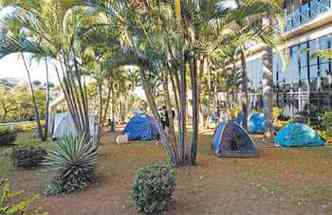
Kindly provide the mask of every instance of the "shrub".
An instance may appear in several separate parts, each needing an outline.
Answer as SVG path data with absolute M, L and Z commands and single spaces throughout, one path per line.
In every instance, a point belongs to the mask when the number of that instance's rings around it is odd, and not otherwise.
M 56 146 L 54 150 L 49 150 L 48 155 L 46 159 L 46 165 L 49 166 L 60 172 L 58 174 L 47 188 L 46 193 L 50 195 L 54 194 L 65 193 L 69 193 L 83 189 L 92 183 L 96 180 L 95 172 L 97 155 L 97 150 L 96 145 L 91 142 L 93 141 L 87 141 L 86 138 L 66 137 L 59 141 Z
M 322 127 L 324 130 L 324 135 L 323 135 L 326 140 L 327 138 L 327 140 L 332 138 L 332 112 L 325 112 L 322 117 L 321 121 Z
M 38 198 L 38 195 L 34 195 L 30 197 L 24 197 L 22 192 L 14 192 L 12 191 L 9 183 L 8 180 L 2 180 L 0 178 L 0 214 L 3 215 L 13 215 L 20 214 L 41 215 L 47 215 L 46 211 L 42 213 L 40 208 L 33 210 L 30 209 L 31 204 Z
M 12 157 L 13 157 L 14 166 L 18 167 L 27 168 L 33 168 L 38 166 L 42 164 L 42 162 L 47 154 L 47 151 L 44 149 L 40 147 L 32 147 L 30 148 L 23 148 L 15 149 L 14 148 Z
M 16 136 L 16 130 L 11 128 L 7 126 L 3 126 L 5 127 L 0 127 L 0 146 L 3 145 L 8 145 L 13 143 L 14 142 L 15 142 L 17 134 Z
M 283 110 L 281 108 L 277 107 L 273 107 L 272 113 L 272 117 L 275 122 L 280 116 L 282 116 L 283 112 Z
M 238 116 L 241 111 L 241 108 L 237 106 L 236 107 L 230 108 L 228 111 L 228 116 L 231 118 L 229 119 L 234 119 Z
M 331 131 L 332 131 L 332 112 L 325 112 L 323 115 L 321 121 L 322 119 L 322 125 L 324 128 L 325 129 Z
M 141 212 L 148 214 L 157 214 L 167 209 L 167 205 L 168 206 L 172 197 L 172 194 L 175 189 L 176 183 L 176 174 L 175 169 L 166 166 L 154 165 L 150 165 L 138 170 L 132 190 L 131 197 L 135 204 L 137 209 Z

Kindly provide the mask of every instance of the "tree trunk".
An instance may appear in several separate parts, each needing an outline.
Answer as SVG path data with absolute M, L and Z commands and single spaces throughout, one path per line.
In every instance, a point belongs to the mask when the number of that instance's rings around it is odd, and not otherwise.
M 178 142 L 179 140 L 178 146 L 179 158 L 183 163 L 186 159 L 185 156 L 185 143 L 186 123 L 187 104 L 186 87 L 186 56 L 182 56 L 184 57 L 183 64 L 181 64 L 179 73 L 179 85 L 180 109 L 178 119 L 179 128 L 178 135 L 179 135 Z
M 99 102 L 98 119 L 98 127 L 96 143 L 98 143 L 100 142 L 101 134 L 101 130 L 103 122 L 103 99 L 102 90 L 103 80 L 97 80 L 97 89 L 99 97 Z
M 49 82 L 49 72 L 47 59 L 45 59 L 46 78 L 46 99 L 45 116 L 45 125 L 44 132 L 43 141 L 46 141 L 48 136 L 49 120 L 49 107 L 50 99 Z
M 112 77 L 110 74 L 108 81 L 108 91 L 106 101 L 106 106 L 104 110 L 103 118 L 102 123 L 104 125 L 107 119 L 107 113 L 110 105 L 109 104 L 111 99 L 112 89 L 113 79 L 112 81 Z
M 173 151 L 177 152 L 176 151 L 176 149 L 177 141 L 175 132 L 174 121 L 173 112 L 171 106 L 171 100 L 168 86 L 169 86 L 169 75 L 167 71 L 164 71 L 163 77 L 164 81 L 163 82 L 163 86 L 165 93 L 165 101 L 167 109 L 167 112 L 169 120 L 168 139 L 170 143 L 172 146 Z M 175 153 L 175 159 L 178 160 L 177 153 Z
M 37 126 L 38 132 L 38 136 L 42 141 L 43 139 L 43 131 L 40 119 L 40 115 L 36 100 L 35 94 L 31 78 L 30 71 L 28 67 L 27 63 L 23 54 L 22 52 L 21 55 L 27 75 L 30 89 L 31 90 L 32 100 L 35 114 Z
M 266 122 L 266 135 L 267 137 L 271 137 L 272 133 L 272 118 L 273 98 L 273 70 L 272 72 L 273 64 L 273 55 L 272 48 L 266 48 L 263 55 L 263 105 L 264 115 Z
M 198 102 L 199 98 L 198 93 L 198 89 L 197 78 L 198 80 L 197 73 L 199 64 L 198 63 L 196 56 L 194 56 L 191 63 L 191 70 L 190 68 L 191 76 L 192 99 L 192 118 L 193 116 L 192 123 L 192 127 L 191 146 L 191 163 L 192 165 L 196 165 L 197 150 L 198 130 L 199 126 L 198 108 Z
M 246 62 L 246 57 L 245 52 L 243 48 L 240 49 L 240 54 L 242 70 L 242 84 L 241 82 L 242 88 L 242 92 L 244 96 L 244 98 L 242 98 L 242 110 L 244 117 L 243 127 L 246 129 L 247 129 L 248 110 L 248 91 L 247 87 L 248 83 L 247 73 Z
M 161 119 L 158 110 L 157 106 L 154 100 L 153 91 L 153 90 L 149 82 L 150 81 L 146 79 L 146 75 L 143 69 L 140 69 L 140 74 L 143 87 L 146 97 L 148 103 L 154 117 L 156 119 L 159 132 L 160 136 L 160 142 L 164 147 L 169 157 L 170 161 L 174 166 L 178 166 L 178 163 L 176 157 L 176 153 L 168 142 L 167 136 L 166 132 L 162 129 Z

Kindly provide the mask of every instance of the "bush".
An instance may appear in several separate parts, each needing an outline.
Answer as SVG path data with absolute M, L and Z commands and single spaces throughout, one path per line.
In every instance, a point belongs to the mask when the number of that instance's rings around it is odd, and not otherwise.
M 16 135 L 16 130 L 11 128 L 7 126 L 5 127 L 0 127 L 0 146 L 3 145 L 8 145 L 13 143 L 14 142 L 15 142 L 17 134 Z
M 168 206 L 172 197 L 172 194 L 175 189 L 176 183 L 176 174 L 175 169 L 166 166 L 154 165 L 150 165 L 138 170 L 132 190 L 131 197 L 135 204 L 137 209 L 141 212 L 143 212 L 146 214 L 157 214 L 167 209 L 167 205 Z
M 54 194 L 67 193 L 78 191 L 83 189 L 92 183 L 94 183 L 96 179 L 95 172 L 97 156 L 97 150 L 96 145 L 89 141 L 84 138 L 66 137 L 59 141 L 56 146 L 54 150 L 48 151 L 48 155 L 46 159 L 47 160 L 46 165 L 49 166 L 60 172 L 59 173 L 47 188 L 46 193 L 50 195 Z
M 275 122 L 283 113 L 283 110 L 281 108 L 277 107 L 273 107 L 272 113 L 272 117 Z
M 27 168 L 33 168 L 38 166 L 42 164 L 42 162 L 47 154 L 47 151 L 44 149 L 40 147 L 33 147 L 29 148 L 26 148 L 14 149 L 13 154 L 13 158 L 14 166 L 18 167 Z
M 322 119 L 322 125 L 324 128 L 325 129 L 331 131 L 332 131 L 332 112 L 325 112 L 323 115 L 321 121 Z
M 31 197 L 24 197 L 22 192 L 15 192 L 11 191 L 11 188 L 9 183 L 8 180 L 2 180 L 0 178 L 0 214 L 3 215 L 16 215 L 20 214 L 41 215 L 47 215 L 46 211 L 42 213 L 40 208 L 33 210 L 30 209 L 30 205 L 38 198 L 38 195 L 34 195 Z
M 231 118 L 229 119 L 234 119 L 238 116 L 241 111 L 241 108 L 237 106 L 236 107 L 230 108 L 228 111 L 228 116 Z
M 332 112 L 325 112 L 322 117 L 321 121 L 322 127 L 324 131 L 323 134 L 324 132 L 324 138 L 328 140 L 332 138 Z

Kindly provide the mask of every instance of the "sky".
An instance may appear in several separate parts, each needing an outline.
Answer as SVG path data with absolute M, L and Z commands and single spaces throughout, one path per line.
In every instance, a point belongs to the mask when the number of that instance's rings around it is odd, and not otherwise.
M 0 79 L 5 78 L 13 78 L 25 81 L 27 81 L 27 74 L 21 57 L 17 54 L 13 54 L 1 59 L 0 60 Z M 28 66 L 30 67 L 31 75 L 33 80 L 39 80 L 42 82 L 46 82 L 45 68 L 45 64 L 42 62 L 43 63 L 32 62 L 32 64 Z M 50 77 L 50 81 L 54 83 L 55 82 L 57 82 L 57 77 L 55 72 L 53 68 L 51 66 L 49 69 Z M 12 8 L 6 8 L 0 10 L 0 19 L 4 17 L 7 14 L 12 12 Z M 1 30 L 1 22 L 0 24 L 0 32 Z
M 0 60 L 0 79 L 3 78 L 15 78 L 20 80 L 27 81 L 27 75 L 21 56 L 17 54 L 12 54 Z M 40 64 L 34 61 L 29 66 L 31 74 L 32 80 L 38 80 L 42 82 L 46 82 L 45 64 L 44 64 L 43 60 Z M 54 83 L 57 82 L 57 77 L 55 72 L 51 65 L 50 67 L 49 65 L 49 77 L 50 81 Z M 28 59 L 27 62 L 30 64 Z

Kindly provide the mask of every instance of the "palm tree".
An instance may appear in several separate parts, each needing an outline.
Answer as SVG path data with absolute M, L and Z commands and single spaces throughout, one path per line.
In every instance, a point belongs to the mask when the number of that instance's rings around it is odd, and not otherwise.
M 230 45 L 235 46 L 242 45 L 249 39 L 257 38 L 263 35 L 261 26 L 259 22 L 244 22 L 239 25 L 239 20 L 246 20 L 268 12 L 275 11 L 275 5 L 262 0 L 244 2 L 233 8 L 224 8 L 220 6 L 221 2 L 216 0 L 182 1 L 177 0 L 175 10 L 173 2 L 152 0 L 135 2 L 122 0 L 117 1 L 89 0 L 60 2 L 54 1 L 46 1 L 41 3 L 16 1 L 12 0 L 18 8 L 24 9 L 22 18 L 14 17 L 19 26 L 29 30 L 29 35 L 17 35 L 11 39 L 9 45 L 3 48 L 4 52 L 25 52 L 40 51 L 47 56 L 57 60 L 60 66 L 56 68 L 67 103 L 79 133 L 89 133 L 88 108 L 88 101 L 84 77 L 92 75 L 91 69 L 98 73 L 100 104 L 102 104 L 101 84 L 106 77 L 103 63 L 110 65 L 112 70 L 124 65 L 138 65 L 141 83 L 144 89 L 149 106 L 160 128 L 161 142 L 169 155 L 171 162 L 176 166 L 196 164 L 199 121 L 198 113 L 200 98 L 199 88 L 200 78 L 207 72 L 202 64 L 205 60 L 209 64 L 206 68 L 213 68 L 212 62 L 217 64 L 229 57 L 226 53 Z M 162 90 L 161 99 L 166 106 L 169 113 L 175 107 L 178 114 L 178 123 L 179 131 L 176 138 L 173 125 L 168 135 L 161 127 L 161 120 L 158 111 L 158 99 L 155 95 L 156 90 Z M 187 124 L 186 119 L 189 87 L 192 93 L 192 126 L 190 143 L 186 143 Z M 235 26 L 241 26 L 236 30 L 228 30 Z M 31 45 L 27 47 L 22 38 Z M 97 60 L 91 58 L 91 51 Z M 172 87 L 166 86 L 169 82 Z M 107 52 L 108 57 L 103 58 Z M 102 57 L 102 62 L 97 59 Z
M 13 1 L 5 1 L 1 2 L 1 7 L 11 6 L 15 8 L 16 12 L 9 17 L 6 17 L 5 23 L 8 23 L 8 32 L 5 39 L 0 48 L 1 57 L 17 52 L 26 52 L 50 58 L 57 61 L 56 71 L 71 114 L 78 133 L 90 137 L 89 115 L 85 76 L 88 74 L 85 70 L 84 65 L 81 64 L 84 57 L 89 51 L 87 44 L 82 44 L 81 33 L 87 33 L 79 27 L 91 21 L 86 19 L 86 13 L 92 14 L 85 8 L 76 8 L 78 1 L 68 1 L 64 2 L 52 1 Z M 19 30 L 24 28 L 24 32 Z
M 273 55 L 272 48 L 266 48 L 263 55 L 263 98 L 264 104 L 263 108 L 264 112 L 264 116 L 266 121 L 266 126 L 267 130 L 266 131 L 266 135 L 271 138 L 272 132 L 272 119 L 273 99 L 273 72 L 272 68 L 273 62 Z
M 242 41 L 261 36 L 263 31 L 257 31 L 260 27 L 259 22 L 255 22 L 255 26 L 244 23 L 244 27 L 239 31 L 227 32 L 226 29 L 241 20 L 275 10 L 275 5 L 265 1 L 244 2 L 235 8 L 220 9 L 218 1 L 205 1 L 176 1 L 176 11 L 173 10 L 173 5 L 167 2 L 155 1 L 150 1 L 143 4 L 129 4 L 125 1 L 110 2 L 106 4 L 102 1 L 89 2 L 89 6 L 93 7 L 100 12 L 106 14 L 111 17 L 106 24 L 112 26 L 114 22 L 124 31 L 119 40 L 121 40 L 122 51 L 128 58 L 119 64 L 134 64 L 140 67 L 140 75 L 149 105 L 156 119 L 160 118 L 157 111 L 157 105 L 153 94 L 154 90 L 154 77 L 169 77 L 165 75 L 161 76 L 157 74 L 169 74 L 173 90 L 172 94 L 176 95 L 175 102 L 179 115 L 178 119 L 179 133 L 176 143 L 162 131 L 162 141 L 175 165 L 184 165 L 188 159 L 191 164 L 196 164 L 198 124 L 198 107 L 199 103 L 198 92 L 198 72 L 200 68 L 200 59 L 204 56 L 209 57 L 222 54 L 224 46 L 229 43 L 236 44 Z M 187 93 L 187 80 L 192 91 L 193 123 L 192 135 L 189 153 L 185 149 L 186 119 Z M 129 54 L 133 59 L 128 59 Z M 255 31 L 249 30 L 254 27 Z M 189 81 L 186 79 L 189 74 Z M 165 91 L 169 87 L 164 87 Z M 172 102 L 167 102 L 169 106 Z
M 42 139 L 43 140 L 45 140 L 44 137 L 43 131 L 41 123 L 40 114 L 38 106 L 36 100 L 35 92 L 33 87 L 33 83 L 32 83 L 30 71 L 25 58 L 22 52 L 21 54 L 22 59 L 27 75 L 28 79 L 28 83 L 30 88 L 32 98 L 32 102 L 34 109 L 35 114 L 35 118 L 37 125 L 38 137 Z

